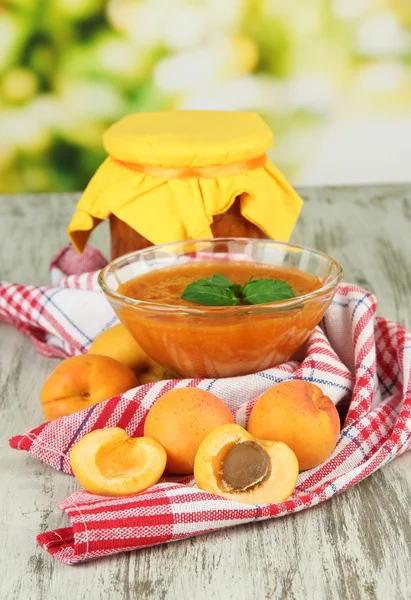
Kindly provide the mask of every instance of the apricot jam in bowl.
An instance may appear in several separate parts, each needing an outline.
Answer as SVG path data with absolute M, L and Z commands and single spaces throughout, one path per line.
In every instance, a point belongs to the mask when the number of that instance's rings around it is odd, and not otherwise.
M 258 372 L 287 361 L 299 350 L 323 316 L 333 298 L 343 274 L 342 268 L 334 259 L 319 251 L 305 247 L 267 240 L 240 238 L 215 238 L 154 246 L 127 254 L 112 261 L 99 273 L 99 283 L 121 322 L 126 325 L 136 340 L 149 356 L 169 370 L 187 378 L 215 378 L 236 376 Z

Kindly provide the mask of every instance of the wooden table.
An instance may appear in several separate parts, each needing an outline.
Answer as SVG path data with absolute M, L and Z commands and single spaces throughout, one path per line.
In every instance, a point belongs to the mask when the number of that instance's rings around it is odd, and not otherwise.
M 2 439 L 0 461 L 1 476 L 0 499 L 2 526 L 1 533 L 0 598 L 6 600 L 76 599 L 83 600 L 127 598 L 173 600 L 222 598 L 240 600 L 269 599 L 316 600 L 335 599 L 398 600 L 411 598 L 411 454 L 406 454 L 353 488 L 322 505 L 286 518 L 252 524 L 73 567 L 63 566 L 38 547 L 34 538 L 38 532 L 68 525 L 68 520 L 55 506 L 78 487 L 75 480 L 44 465 L 28 454 L 7 448 L 7 438 L 43 421 L 38 396 L 42 383 L 58 362 L 38 355 L 28 339 L 8 325 L 0 323 L 0 400 Z M 345 268 L 345 279 L 375 292 L 379 300 L 379 313 L 411 328 L 411 185 L 382 187 L 308 189 L 300 190 L 306 202 L 292 241 L 316 247 L 333 255 Z M 76 195 L 0 196 L 0 279 L 31 283 L 48 283 L 48 260 L 66 241 L 65 229 L 77 199 Z M 92 236 L 92 243 L 108 254 L 108 229 L 104 223 Z

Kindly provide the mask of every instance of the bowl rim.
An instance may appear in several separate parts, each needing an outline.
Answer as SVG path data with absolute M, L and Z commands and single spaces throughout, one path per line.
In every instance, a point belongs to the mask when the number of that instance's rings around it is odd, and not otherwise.
M 155 312 L 182 313 L 189 315 L 202 316 L 206 317 L 219 315 L 232 316 L 245 313 L 249 314 L 253 313 L 300 308 L 301 304 L 324 295 L 332 289 L 336 289 L 343 277 L 344 273 L 342 266 L 332 257 L 326 253 L 309 246 L 262 238 L 221 237 L 223 238 L 204 238 L 192 240 L 184 240 L 151 246 L 122 255 L 112 260 L 98 272 L 98 284 L 105 294 L 115 300 L 138 309 L 150 310 Z M 286 300 L 254 305 L 220 306 L 200 306 L 200 308 L 182 305 L 175 305 L 135 299 L 113 290 L 105 281 L 105 275 L 112 267 L 124 261 L 125 262 L 131 257 L 151 251 L 184 244 L 196 244 L 213 242 L 229 242 L 240 241 L 248 243 L 258 242 L 265 243 L 285 249 L 292 249 L 300 251 L 306 251 L 328 260 L 335 269 L 336 273 L 332 280 L 314 291 Z

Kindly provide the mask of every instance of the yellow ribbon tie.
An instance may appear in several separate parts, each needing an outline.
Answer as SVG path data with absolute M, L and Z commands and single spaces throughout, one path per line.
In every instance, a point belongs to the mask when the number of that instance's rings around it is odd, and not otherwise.
M 266 163 L 268 158 L 266 153 L 254 158 L 235 162 L 224 165 L 212 165 L 204 167 L 167 167 L 156 165 L 132 163 L 121 161 L 112 157 L 113 161 L 132 170 L 152 176 L 164 179 L 213 178 L 236 175 L 246 171 L 252 170 L 262 166 Z

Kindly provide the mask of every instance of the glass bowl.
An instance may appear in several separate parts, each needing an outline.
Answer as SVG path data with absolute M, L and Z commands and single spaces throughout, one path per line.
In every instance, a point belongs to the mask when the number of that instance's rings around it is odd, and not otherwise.
M 342 267 L 333 259 L 324 253 L 307 247 L 266 240 L 243 238 L 215 238 L 154 246 L 127 254 L 112 261 L 99 274 L 99 283 L 120 321 L 127 326 L 136 340 L 149 356 L 169 370 L 187 378 L 207 378 L 228 377 L 254 373 L 277 365 L 290 359 L 302 345 L 323 316 L 330 303 L 343 276 Z M 320 287 L 312 292 L 287 300 L 265 304 L 241 306 L 178 306 L 140 300 L 125 296 L 117 291 L 121 285 L 140 275 L 151 271 L 188 263 L 213 260 L 224 261 L 243 261 L 301 271 L 320 279 Z

